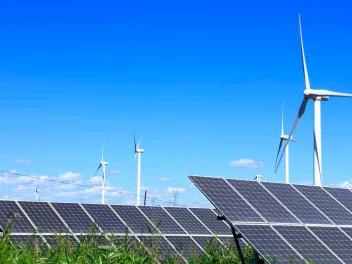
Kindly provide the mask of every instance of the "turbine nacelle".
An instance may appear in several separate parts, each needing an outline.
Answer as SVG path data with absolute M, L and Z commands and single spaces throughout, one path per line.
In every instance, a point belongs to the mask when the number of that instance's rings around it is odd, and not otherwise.
M 281 134 L 280 139 L 287 140 L 288 140 L 289 136 L 287 135 L 282 135 Z M 290 141 L 296 142 L 293 140 L 293 136 L 290 137 Z
M 108 162 L 102 161 L 99 163 L 103 166 L 109 165 L 108 164 Z

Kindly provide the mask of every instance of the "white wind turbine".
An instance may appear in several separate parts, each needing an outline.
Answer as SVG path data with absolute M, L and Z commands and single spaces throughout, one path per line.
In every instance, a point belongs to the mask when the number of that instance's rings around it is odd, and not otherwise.
M 140 182 L 141 176 L 141 155 L 144 151 L 144 149 L 140 149 L 139 146 L 140 142 L 142 138 L 142 136 L 140 139 L 137 145 L 136 143 L 136 139 L 134 135 L 134 146 L 135 158 L 137 154 L 138 156 L 138 164 L 137 181 L 137 206 L 141 205 L 140 204 L 140 190 L 141 186 Z
M 39 201 L 39 193 L 40 191 L 38 185 L 35 190 L 35 193 L 36 201 Z
M 352 97 L 352 94 L 343 93 L 326 90 L 319 89 L 311 89 L 308 74 L 305 57 L 303 43 L 300 15 L 299 16 L 300 40 L 301 47 L 301 51 L 303 70 L 305 81 L 305 89 L 303 93 L 304 97 L 299 109 L 298 114 L 289 135 L 289 139 L 290 138 L 302 117 L 309 99 L 312 99 L 314 102 L 314 127 L 313 142 L 314 146 L 313 151 L 313 184 L 316 186 L 321 186 L 322 180 L 322 168 L 321 133 L 321 101 L 327 101 L 331 97 Z M 275 172 L 277 171 L 278 167 L 283 156 L 285 150 L 288 145 L 289 141 L 286 141 L 283 151 L 276 165 Z
M 282 145 L 283 142 L 288 140 L 289 139 L 288 135 L 285 135 L 284 132 L 284 103 L 282 106 L 282 122 L 280 140 L 279 147 L 278 149 L 275 163 L 276 163 L 281 149 Z M 288 144 L 285 151 L 286 153 L 286 158 L 285 163 L 286 161 L 285 168 L 285 183 L 289 183 L 289 148 Z M 290 140 L 291 141 L 296 142 L 292 139 L 293 135 L 292 137 L 291 135 Z
M 100 163 L 94 175 L 95 176 L 101 167 L 103 168 L 102 173 L 102 204 L 104 204 L 105 192 L 105 187 L 106 171 L 106 165 L 108 165 L 108 162 L 104 161 L 104 153 L 105 141 L 103 147 L 102 151 L 102 155 Z

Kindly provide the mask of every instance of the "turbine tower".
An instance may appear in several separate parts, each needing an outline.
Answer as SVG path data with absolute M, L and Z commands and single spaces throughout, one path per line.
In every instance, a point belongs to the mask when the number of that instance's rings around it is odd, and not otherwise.
M 300 41 L 301 49 L 302 63 L 304 76 L 305 80 L 305 89 L 303 93 L 304 97 L 299 109 L 296 119 L 289 134 L 289 138 L 291 137 L 298 124 L 302 117 L 305 111 L 309 99 L 313 100 L 314 104 L 314 115 L 313 138 L 313 184 L 316 186 L 321 186 L 322 182 L 322 161 L 321 138 L 321 101 L 327 101 L 331 97 L 352 97 L 352 94 L 343 93 L 326 90 L 318 89 L 311 89 L 308 74 L 305 57 L 304 50 L 301 25 L 300 14 L 299 16 Z M 283 151 L 277 163 L 276 162 L 275 172 L 277 171 L 278 167 L 283 156 L 284 151 L 288 145 L 289 141 L 286 141 Z
M 140 204 L 140 188 L 141 170 L 141 155 L 144 151 L 144 149 L 140 149 L 139 146 L 140 142 L 142 138 L 142 136 L 140 139 L 137 145 L 136 143 L 136 139 L 134 135 L 134 147 L 135 157 L 138 156 L 138 164 L 137 181 L 137 206 L 141 205 Z
M 39 201 L 39 193 L 40 191 L 38 185 L 35 190 L 35 193 L 36 201 Z
M 284 134 L 284 103 L 282 106 L 282 119 L 280 141 L 275 163 L 276 163 L 281 149 L 282 145 L 283 142 L 288 140 L 289 138 L 289 136 Z M 287 146 L 285 151 L 286 153 L 286 158 L 285 163 L 286 161 L 285 168 L 285 183 L 289 183 L 289 146 Z M 292 140 L 292 135 L 289 140 L 294 142 L 296 141 Z
M 105 192 L 105 186 L 106 170 L 106 165 L 108 165 L 108 162 L 104 161 L 104 152 L 105 142 L 104 142 L 102 151 L 102 155 L 101 160 L 97 169 L 94 175 L 94 177 L 102 166 L 102 173 L 102 204 L 104 204 Z

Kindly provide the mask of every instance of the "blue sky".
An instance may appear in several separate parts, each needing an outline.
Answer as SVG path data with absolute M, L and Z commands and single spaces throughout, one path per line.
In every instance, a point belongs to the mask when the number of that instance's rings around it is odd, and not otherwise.
M 325 3 L 296 1 L 290 4 L 279 1 L 248 1 L 244 4 L 228 1 L 131 1 L 120 3 L 113 1 L 61 1 L 55 4 L 44 1 L 5 1 L 0 12 L 1 37 L 0 48 L 0 113 L 2 124 L 0 132 L 0 169 L 4 171 L 15 170 L 20 173 L 71 180 L 94 187 L 98 183 L 91 179 L 100 159 L 102 144 L 106 140 L 105 156 L 110 170 L 120 173 L 107 175 L 112 191 L 136 191 L 136 174 L 134 169 L 133 134 L 144 137 L 140 146 L 145 149 L 142 159 L 142 183 L 149 188 L 150 194 L 163 200 L 173 200 L 167 188 L 184 188 L 184 192 L 178 196 L 178 204 L 206 206 L 207 202 L 185 176 L 191 174 L 250 179 L 256 175 L 256 169 L 231 167 L 229 162 L 241 159 L 250 159 L 264 163 L 260 171 L 266 181 L 284 181 L 284 169 L 282 165 L 277 174 L 273 172 L 281 125 L 281 104 L 285 100 L 285 131 L 289 132 L 303 95 L 304 83 L 301 65 L 297 14 L 301 13 L 307 65 L 312 88 L 326 88 L 337 91 L 352 93 L 351 54 L 352 38 L 348 3 L 330 1 Z M 350 181 L 350 158 L 348 154 L 352 146 L 350 139 L 352 100 L 334 98 L 322 104 L 322 117 L 323 185 L 337 184 Z M 291 181 L 295 183 L 312 182 L 313 140 L 313 105 L 310 101 L 305 114 L 294 136 L 298 143 L 291 144 L 290 153 Z M 73 187 L 69 189 L 57 185 L 41 183 L 42 199 L 78 201 L 84 196 L 86 201 L 99 202 L 99 192 Z M 20 199 L 34 199 L 33 181 L 9 180 L 15 176 L 3 175 L 0 181 L 0 197 L 7 195 Z M 108 198 L 110 203 L 132 203 L 136 199 L 131 195 L 115 195 Z

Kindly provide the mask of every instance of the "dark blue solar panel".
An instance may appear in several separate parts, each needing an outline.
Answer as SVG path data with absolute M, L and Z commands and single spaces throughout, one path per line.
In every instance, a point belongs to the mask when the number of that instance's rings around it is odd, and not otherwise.
M 302 263 L 302 258 L 277 234 L 269 225 L 235 225 L 236 228 L 243 236 L 265 259 L 271 263 L 285 263 L 289 264 L 294 263 Z
M 340 230 L 336 227 L 309 227 L 310 230 L 314 232 L 314 234 L 318 236 L 336 255 L 346 263 L 352 263 L 352 256 L 351 252 L 352 246 L 352 242 L 348 236 L 347 236 Z
M 166 236 L 167 240 L 169 240 L 171 244 L 175 247 L 179 254 L 183 256 L 187 259 L 200 255 L 203 251 L 191 238 L 192 237 L 184 236 Z
M 303 226 L 275 226 L 274 228 L 308 261 L 312 261 L 315 263 L 341 263 L 320 241 Z
M 199 218 L 207 227 L 209 229 L 215 234 L 220 235 L 231 235 L 232 233 L 230 227 L 222 221 L 218 220 L 217 221 L 217 216 L 211 209 L 203 208 L 189 208 L 189 210 Z
M 29 217 L 39 230 L 42 233 L 64 233 L 68 232 L 67 228 L 50 206 L 48 203 L 42 202 L 28 202 L 20 201 L 19 203 Z
M 140 206 L 139 208 L 148 218 L 162 233 L 167 234 L 186 234 L 186 232 L 170 217 L 164 209 L 160 207 Z
M 208 230 L 187 208 L 177 207 L 167 207 L 163 208 L 166 209 L 176 220 L 189 234 L 211 234 Z
M 270 222 L 283 223 L 299 223 L 297 219 L 288 211 L 274 198 L 256 181 L 244 181 L 239 180 L 227 179 L 227 180 L 246 200 L 250 202 L 253 207 L 266 219 Z
M 350 227 L 345 227 L 341 228 L 352 240 L 352 228 Z
M 3 231 L 4 231 L 11 226 L 13 234 L 14 233 L 33 233 L 35 229 L 17 205 L 15 201 L 0 201 L 0 226 Z
M 25 235 L 10 235 L 9 238 L 10 241 L 15 244 L 20 244 L 33 246 L 38 245 L 36 246 L 41 247 L 44 243 L 40 235 L 34 234 L 27 234 Z
M 77 233 L 81 233 L 100 232 L 98 228 L 94 225 L 94 223 L 84 211 L 79 204 L 75 203 L 51 203 L 56 210 L 66 223 L 72 231 L 72 232 Z
M 336 224 L 341 225 L 352 225 L 352 214 L 351 214 L 320 187 L 313 186 L 299 185 L 293 185 L 297 189 L 306 197 Z
M 218 246 L 222 246 L 222 245 L 216 236 L 192 236 L 193 240 L 195 240 L 198 244 L 199 245 L 205 250 L 212 246 L 216 247 Z
M 197 187 L 208 199 L 211 203 L 219 209 L 230 221 L 257 222 L 264 222 L 262 218 L 235 192 L 223 179 L 219 178 L 206 177 L 192 176 L 188 176 L 189 178 Z
M 351 211 L 352 211 L 352 193 L 349 189 L 335 188 L 324 187 L 324 189 L 328 192 L 336 199 L 348 209 Z
M 77 241 L 73 235 L 68 234 L 66 235 L 43 235 L 43 236 L 47 242 L 51 247 L 68 247 L 71 245 L 77 244 Z
M 120 233 L 122 234 L 128 232 L 128 229 L 108 205 L 102 204 L 82 204 L 83 206 L 93 219 L 98 222 L 98 224 L 102 229 L 104 232 L 113 233 Z
M 310 203 L 298 192 L 289 184 L 282 184 L 276 183 L 262 182 L 263 185 L 298 218 L 304 223 L 311 224 L 333 224 L 329 220 Z
M 138 236 L 138 237 L 146 248 L 148 248 L 151 253 L 156 253 L 156 256 L 157 254 L 159 260 L 163 260 L 165 261 L 170 258 L 179 256 L 175 250 L 163 236 Z
M 158 233 L 158 231 L 138 209 L 136 206 L 120 205 L 111 205 L 111 206 L 115 211 L 131 229 L 134 233 L 138 234 L 149 233 Z

